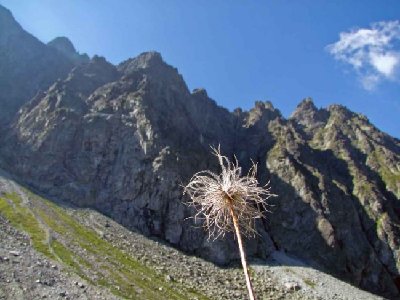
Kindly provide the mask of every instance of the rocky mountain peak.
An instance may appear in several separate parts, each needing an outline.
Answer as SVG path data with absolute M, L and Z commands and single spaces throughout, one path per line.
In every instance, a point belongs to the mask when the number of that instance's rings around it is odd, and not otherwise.
M 254 108 L 252 108 L 249 112 L 245 113 L 244 124 L 245 127 L 251 127 L 257 124 L 262 125 L 260 126 L 265 126 L 265 124 L 274 119 L 281 116 L 281 114 L 279 110 L 275 108 L 274 107 L 270 101 L 262 102 L 264 101 L 256 101 L 255 104 Z
M 74 68 L 69 74 L 64 82 L 69 83 L 70 89 L 74 89 L 82 93 L 87 96 L 91 93 L 98 87 L 105 84 L 113 81 L 117 79 L 119 74 L 115 66 L 110 63 L 103 57 L 98 56 L 94 56 L 88 63 L 81 64 Z
M 1 5 L 0 6 L 0 46 L 6 44 L 8 41 L 10 36 L 12 36 L 18 33 L 19 32 L 23 31 L 22 27 L 16 21 L 13 16 L 11 12 L 6 8 Z
M 4 25 L 8 23 L 12 23 L 18 25 L 19 27 L 19 25 L 15 20 L 10 10 L 9 10 L 5 7 L 0 4 L 0 19 L 1 25 Z M 1 26 L 0 28 L 2 28 Z
M 326 123 L 329 114 L 326 110 L 322 109 L 318 109 L 313 102 L 312 98 L 308 97 L 301 101 L 294 111 L 290 117 L 291 120 L 293 120 L 299 124 L 304 127 L 307 132 L 313 132 L 317 128 L 321 126 Z
M 347 107 L 339 104 L 333 104 L 328 106 L 327 111 L 329 111 L 331 113 L 340 114 L 344 116 L 349 116 L 354 114 L 354 113 L 350 111 Z
M 337 104 L 333 104 L 329 106 L 328 106 L 326 110 L 328 113 L 331 121 L 339 126 L 343 125 L 345 122 L 357 116 L 358 115 L 351 111 L 346 107 L 342 105 Z
M 97 63 L 105 63 L 109 64 L 105 58 L 105 57 L 97 55 L 94 55 L 92 59 L 91 60 L 92 62 Z
M 135 60 L 139 68 L 146 68 L 157 65 L 161 64 L 165 64 L 162 57 L 160 53 L 155 51 L 151 51 L 149 52 L 145 52 L 136 57 Z
M 10 10 L 9 10 L 5 7 L 0 4 L 0 18 L 7 17 L 11 17 L 12 19 L 12 14 Z
M 62 36 L 64 37 L 57 37 L 49 42 L 48 43 L 47 45 L 56 49 L 62 52 L 70 55 L 76 53 L 76 50 L 74 46 L 70 40 L 66 37 Z
M 95 55 L 93 58 L 88 61 L 88 63 L 80 65 L 75 68 L 76 70 L 80 70 L 83 72 L 95 72 L 97 73 L 93 75 L 98 75 L 97 72 L 107 71 L 108 72 L 117 72 L 117 71 L 116 67 L 105 59 L 104 57 Z
M 311 97 L 307 97 L 300 102 L 296 108 L 295 112 L 293 114 L 299 113 L 303 111 L 317 111 L 317 108 L 314 103 L 312 98 Z
M 122 74 L 128 80 L 141 78 L 143 84 L 147 86 L 152 85 L 152 90 L 157 89 L 164 89 L 175 90 L 183 93 L 188 96 L 190 93 L 183 78 L 176 68 L 171 66 L 164 61 L 160 53 L 153 51 L 145 52 L 134 58 L 129 59 L 119 64 L 117 68 Z
M 208 94 L 206 90 L 207 89 L 201 88 L 195 88 L 194 90 L 193 88 L 192 95 L 199 96 L 203 97 L 208 98 Z
M 136 57 L 134 58 L 129 59 L 121 63 L 118 67 L 121 71 L 127 74 L 134 72 L 140 69 L 151 69 L 159 67 L 167 66 L 168 65 L 164 62 L 160 53 L 155 51 L 149 51 L 151 52 L 146 52 L 142 53 Z
M 82 54 L 79 53 L 75 48 L 72 42 L 66 37 L 57 37 L 51 41 L 47 44 L 50 47 L 55 49 L 70 59 L 76 64 L 84 63 L 85 62 L 89 61 L 89 57 L 86 53 Z

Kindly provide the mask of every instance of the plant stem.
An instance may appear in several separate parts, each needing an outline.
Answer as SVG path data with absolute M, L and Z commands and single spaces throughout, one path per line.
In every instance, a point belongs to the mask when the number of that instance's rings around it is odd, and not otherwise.
M 229 205 L 231 217 L 232 217 L 236 235 L 237 237 L 239 250 L 241 258 L 241 261 L 245 277 L 250 300 L 255 300 L 254 293 L 248 270 L 246 258 L 241 236 L 240 231 L 238 220 L 236 215 L 233 209 L 232 205 L 229 200 Z

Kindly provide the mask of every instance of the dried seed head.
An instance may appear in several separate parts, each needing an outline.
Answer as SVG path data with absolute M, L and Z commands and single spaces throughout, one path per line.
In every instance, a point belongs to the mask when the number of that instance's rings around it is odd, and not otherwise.
M 204 218 L 204 226 L 209 233 L 209 237 L 218 238 L 218 237 L 234 230 L 231 214 L 231 208 L 237 217 L 242 234 L 249 236 L 255 234 L 255 219 L 264 217 L 266 209 L 266 199 L 274 195 L 270 193 L 270 189 L 267 184 L 264 186 L 258 186 L 258 182 L 256 178 L 257 167 L 254 163 L 246 176 L 241 177 L 242 170 L 235 156 L 234 162 L 230 162 L 226 156 L 221 155 L 220 147 L 212 149 L 214 155 L 218 158 L 219 164 L 222 170 L 219 175 L 207 170 L 196 173 L 184 189 L 184 194 L 188 194 L 192 200 L 188 204 L 195 206 L 198 210 L 194 218 Z

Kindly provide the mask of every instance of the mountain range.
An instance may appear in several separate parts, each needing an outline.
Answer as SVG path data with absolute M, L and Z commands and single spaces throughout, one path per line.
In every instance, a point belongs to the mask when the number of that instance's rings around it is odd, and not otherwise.
M 8 10 L 0 5 L 0 167 L 13 176 L 23 185 L 51 199 L 58 199 L 75 207 L 94 209 L 130 230 L 139 232 L 147 237 L 156 237 L 172 247 L 220 265 L 225 265 L 239 259 L 234 237 L 228 234 L 225 239 L 209 240 L 206 232 L 192 219 L 193 209 L 186 205 L 187 199 L 182 193 L 182 188 L 195 172 L 207 169 L 218 172 L 218 166 L 209 146 L 220 146 L 224 155 L 236 158 L 246 171 L 254 160 L 258 165 L 258 178 L 261 185 L 270 182 L 271 191 L 279 196 L 269 199 L 267 219 L 256 221 L 258 236 L 246 240 L 247 255 L 251 258 L 266 259 L 277 251 L 296 257 L 314 268 L 376 294 L 393 299 L 400 297 L 400 141 L 379 130 L 363 115 L 336 104 L 318 109 L 310 98 L 303 99 L 288 119 L 270 102 L 256 101 L 252 109 L 245 111 L 239 108 L 231 112 L 220 106 L 201 88 L 190 91 L 177 69 L 167 64 L 158 52 L 146 52 L 114 66 L 103 57 L 80 54 L 66 37 L 58 37 L 46 45 L 22 29 Z

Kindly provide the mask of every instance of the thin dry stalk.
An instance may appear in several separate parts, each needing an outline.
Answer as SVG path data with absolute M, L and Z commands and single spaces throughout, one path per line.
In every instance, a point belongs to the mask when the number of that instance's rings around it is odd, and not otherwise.
M 248 270 L 244 247 L 242 241 L 239 224 L 238 220 L 234 212 L 232 205 L 230 205 L 230 210 L 235 230 L 235 234 L 236 234 L 238 241 L 238 245 L 241 259 L 242 267 L 244 272 L 245 278 L 250 300 L 254 300 L 255 299 L 254 295 L 254 291 L 252 285 L 250 277 Z
M 184 193 L 188 194 L 191 200 L 189 203 L 197 208 L 197 212 L 194 218 L 204 217 L 204 226 L 207 230 L 210 238 L 216 239 L 228 232 L 235 232 L 238 242 L 239 249 L 249 295 L 251 300 L 255 299 L 249 274 L 243 245 L 241 235 L 252 236 L 256 233 L 255 228 L 255 219 L 264 217 L 266 210 L 266 199 L 272 196 L 268 184 L 262 187 L 258 187 L 258 182 L 256 178 L 257 165 L 253 163 L 252 167 L 246 176 L 241 177 L 242 170 L 239 166 L 236 156 L 234 162 L 230 162 L 226 156 L 221 155 L 219 146 L 218 149 L 212 148 L 213 154 L 217 157 L 222 170 L 219 175 L 207 170 L 196 173 L 184 189 Z

